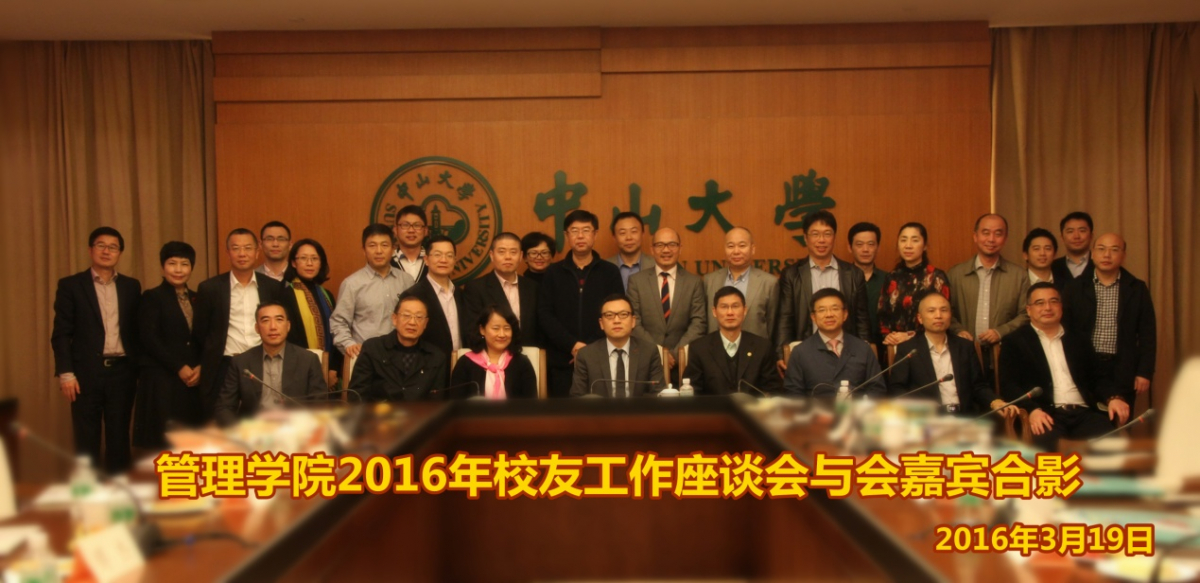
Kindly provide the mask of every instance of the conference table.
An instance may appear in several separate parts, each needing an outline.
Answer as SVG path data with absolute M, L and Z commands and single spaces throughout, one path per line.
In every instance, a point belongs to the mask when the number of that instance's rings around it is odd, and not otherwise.
M 713 580 L 746 581 L 824 580 L 829 581 L 1105 581 L 1096 571 L 1069 560 L 1025 562 L 1021 567 L 1001 554 L 934 553 L 934 525 L 954 520 L 946 504 L 895 499 L 829 498 L 822 489 L 811 489 L 806 499 L 687 499 L 575 498 L 498 500 L 488 491 L 473 500 L 461 492 L 345 495 L 297 501 L 284 493 L 269 501 L 228 499 L 203 512 L 154 518 L 171 544 L 153 555 L 131 581 L 492 581 Z M 454 458 L 455 452 L 574 456 L 654 452 L 660 457 L 758 451 L 769 461 L 786 450 L 807 464 L 818 451 L 836 451 L 827 439 L 829 425 L 816 422 L 778 426 L 740 398 L 696 398 L 626 400 L 580 399 L 496 403 L 478 400 L 395 405 L 389 414 L 366 408 L 362 430 L 347 453 L 395 456 L 412 454 L 417 461 L 438 453 Z M 62 555 L 67 553 L 70 526 L 66 511 L 26 511 L 4 524 L 39 523 L 50 533 L 52 546 Z M 598 483 L 599 469 L 584 469 L 582 484 Z

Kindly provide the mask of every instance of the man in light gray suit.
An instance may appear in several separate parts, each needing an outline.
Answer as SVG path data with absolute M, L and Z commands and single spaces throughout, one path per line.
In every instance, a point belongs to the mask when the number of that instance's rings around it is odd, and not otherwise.
M 641 271 L 653 269 L 654 265 L 653 258 L 642 252 L 642 247 L 645 229 L 644 223 L 639 214 L 626 211 L 615 215 L 610 229 L 618 247 L 618 254 L 607 260 L 618 267 L 620 271 L 624 288 L 628 294 L 630 276 Z
M 707 333 L 707 303 L 703 281 L 699 276 L 692 274 L 679 265 L 680 241 L 677 231 L 664 227 L 655 233 L 652 246 L 656 266 L 651 270 L 641 271 L 630 278 L 628 294 L 639 325 L 633 333 L 640 341 L 665 346 L 668 350 L 665 365 L 669 371 L 675 372 L 676 350 Z
M 600 325 L 606 337 L 594 342 L 579 350 L 575 359 L 571 396 L 595 395 L 619 398 L 653 396 L 662 388 L 664 379 L 661 360 L 655 347 L 631 336 L 637 325 L 629 298 L 618 293 L 606 298 L 601 308 Z
M 705 298 L 710 302 L 720 288 L 728 286 L 738 289 L 746 298 L 746 316 L 741 329 L 771 341 L 778 305 L 778 278 L 753 266 L 755 248 L 752 233 L 744 227 L 735 227 L 725 234 L 725 246 L 726 266 L 704 276 Z M 714 318 L 709 318 L 708 332 L 715 332 L 718 328 L 718 321 Z

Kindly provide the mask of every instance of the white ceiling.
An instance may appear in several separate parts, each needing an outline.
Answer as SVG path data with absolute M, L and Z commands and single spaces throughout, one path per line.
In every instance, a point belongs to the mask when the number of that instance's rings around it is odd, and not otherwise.
M 275 0 L 0 0 L 0 40 L 131 40 L 209 38 L 214 30 L 342 30 L 371 29 L 592 26 L 611 27 L 642 26 L 686 26 L 928 21 L 986 21 L 995 27 L 1190 21 L 1200 20 L 1200 0 L 893 0 L 845 0 L 833 3 L 798 0 Z

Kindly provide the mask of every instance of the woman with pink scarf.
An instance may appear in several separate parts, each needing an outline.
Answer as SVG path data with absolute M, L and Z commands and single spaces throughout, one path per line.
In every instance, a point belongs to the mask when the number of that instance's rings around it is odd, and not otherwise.
M 532 364 L 521 352 L 519 322 L 509 307 L 492 304 L 486 307 L 475 324 L 480 336 L 475 339 L 470 351 L 457 360 L 450 380 L 451 398 L 464 398 L 478 395 L 488 399 L 533 398 L 537 397 L 536 376 Z

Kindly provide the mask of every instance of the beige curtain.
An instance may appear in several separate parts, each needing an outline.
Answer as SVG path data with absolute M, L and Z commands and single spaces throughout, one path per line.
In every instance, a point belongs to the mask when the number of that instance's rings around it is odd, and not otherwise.
M 1200 77 L 1200 41 L 1196 24 L 1158 24 L 1150 25 L 999 29 L 994 32 L 993 73 L 993 177 L 995 209 L 1010 219 L 1011 234 L 1006 254 L 1019 259 L 1022 236 L 1038 225 L 1057 233 L 1059 219 L 1072 210 L 1086 210 L 1093 216 L 1097 233 L 1116 231 L 1128 240 L 1127 269 L 1149 283 L 1158 316 L 1158 371 L 1152 387 L 1155 408 L 1164 406 L 1176 364 L 1200 351 L 1197 304 L 1200 300 L 1200 270 L 1196 265 L 1196 226 L 1200 221 L 1195 175 L 1200 151 L 1197 81 Z
M 0 43 L 0 233 L 0 243 L 7 258 L 7 275 L 0 280 L 4 301 L 0 303 L 0 395 L 20 398 L 20 420 L 70 451 L 71 438 L 69 405 L 57 390 L 49 341 L 57 279 L 88 267 L 87 236 L 94 227 L 107 224 L 121 231 L 127 244 L 118 271 L 140 279 L 145 289 L 161 282 L 157 253 L 164 241 L 181 240 L 191 243 L 199 252 L 193 284 L 215 270 L 216 260 L 208 254 L 215 224 L 213 157 L 212 56 L 208 41 L 175 42 L 40 42 Z M 61 478 L 65 465 L 54 463 L 43 452 L 23 446 L 20 471 L 22 481 Z

